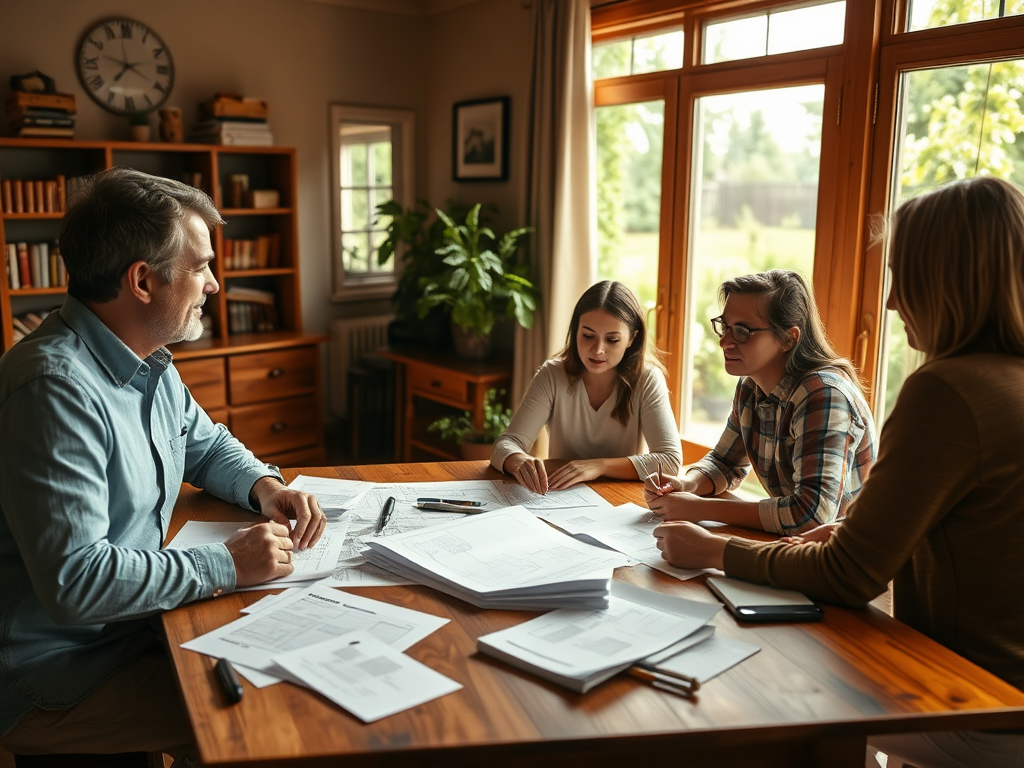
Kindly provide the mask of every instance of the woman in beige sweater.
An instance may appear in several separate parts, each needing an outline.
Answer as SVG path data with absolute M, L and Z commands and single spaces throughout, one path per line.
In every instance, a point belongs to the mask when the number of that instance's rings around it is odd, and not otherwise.
M 564 488 L 602 476 L 625 479 L 643 478 L 653 473 L 677 474 L 683 458 L 676 420 L 670 407 L 663 367 L 648 346 L 642 309 L 636 295 L 621 282 L 601 281 L 584 292 L 574 310 L 564 350 L 541 366 L 504 434 L 495 442 L 490 463 L 538 494 Z M 547 425 L 550 457 L 569 460 L 548 476 L 544 461 L 531 455 L 538 433 Z
M 925 364 L 907 379 L 881 435 L 878 458 L 846 521 L 825 540 L 796 546 L 717 536 L 689 522 L 664 523 L 655 530 L 664 558 L 677 567 L 722 567 L 729 576 L 800 590 L 817 600 L 861 607 L 892 584 L 894 616 L 1015 686 L 1024 690 L 1024 612 L 1007 604 L 1007 597 L 1024 593 L 1024 484 L 1020 444 L 1024 429 L 1024 193 L 1007 181 L 983 177 L 957 182 L 902 204 L 891 223 L 892 288 L 886 305 L 905 320 L 909 344 L 925 353 Z M 1024 764 L 1024 733 L 937 732 L 874 738 L 871 745 L 922 768 L 954 766 L 1019 766 Z

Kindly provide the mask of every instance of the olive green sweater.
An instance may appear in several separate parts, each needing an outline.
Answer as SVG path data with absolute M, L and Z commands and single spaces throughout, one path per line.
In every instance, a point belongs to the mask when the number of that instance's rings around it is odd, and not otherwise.
M 894 616 L 1015 686 L 1024 690 L 1024 613 L 1018 602 L 1024 591 L 1024 359 L 995 354 L 974 354 L 928 363 L 907 379 L 881 435 L 877 460 L 846 521 L 826 544 L 794 546 L 733 538 L 726 547 L 724 561 L 728 576 L 799 590 L 817 600 L 862 607 L 892 583 Z

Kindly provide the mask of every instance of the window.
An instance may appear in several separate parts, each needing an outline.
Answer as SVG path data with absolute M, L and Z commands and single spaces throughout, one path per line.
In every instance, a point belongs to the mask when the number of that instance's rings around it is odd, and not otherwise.
M 705 27 L 703 60 L 705 64 L 798 51 L 841 44 L 843 40 L 846 5 L 845 1 L 790 8 L 779 8 L 756 14 L 710 22 Z
M 680 29 L 594 43 L 592 50 L 592 68 L 594 79 L 598 79 L 632 75 L 680 68 L 682 64 L 684 35 L 683 30 Z
M 960 24 L 1024 14 L 1024 0 L 911 0 L 908 29 L 911 31 Z
M 379 298 L 393 294 L 396 284 L 396 266 L 393 258 L 378 264 L 377 249 L 385 237 L 386 219 L 377 215 L 377 207 L 393 198 L 407 208 L 413 202 L 413 116 L 407 111 L 333 105 L 331 109 L 332 147 L 332 207 L 334 284 L 332 300 Z

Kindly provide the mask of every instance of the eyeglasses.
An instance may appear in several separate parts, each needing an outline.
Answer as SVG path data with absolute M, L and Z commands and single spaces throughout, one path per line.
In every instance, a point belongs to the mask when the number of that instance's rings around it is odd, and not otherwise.
M 734 341 L 738 344 L 743 344 L 747 342 L 752 334 L 757 332 L 769 330 L 769 328 L 749 328 L 744 325 L 729 325 L 724 322 L 723 315 L 710 320 L 711 327 L 718 337 L 724 337 L 725 333 L 731 331 Z

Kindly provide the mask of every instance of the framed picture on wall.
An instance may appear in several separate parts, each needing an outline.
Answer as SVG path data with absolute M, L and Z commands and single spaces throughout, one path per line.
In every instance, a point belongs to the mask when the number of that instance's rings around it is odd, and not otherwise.
M 509 97 L 496 97 L 455 103 L 453 107 L 453 179 L 458 181 L 496 180 L 503 181 L 508 179 Z

